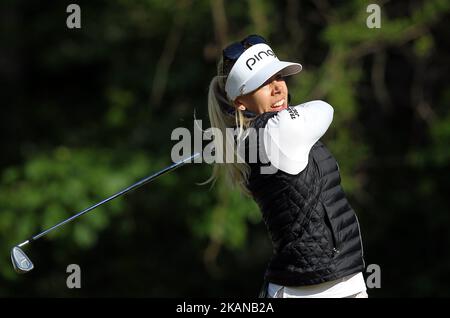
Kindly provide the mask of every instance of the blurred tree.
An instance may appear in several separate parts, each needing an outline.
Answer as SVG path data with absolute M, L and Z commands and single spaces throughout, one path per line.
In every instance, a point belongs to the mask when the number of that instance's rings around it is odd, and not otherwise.
M 16 276 L 9 265 L 9 249 L 29 236 L 94 203 L 170 163 L 171 131 L 178 126 L 193 128 L 194 110 L 198 119 L 207 119 L 206 100 L 208 83 L 215 73 L 215 62 L 224 45 L 249 33 L 260 33 L 267 38 L 282 59 L 299 61 L 305 67 L 300 75 L 288 80 L 293 105 L 312 99 L 324 99 L 334 106 L 335 114 L 332 126 L 323 139 L 339 162 L 344 187 L 361 220 L 367 263 L 380 264 L 382 272 L 382 289 L 368 292 L 374 296 L 448 296 L 450 258 L 445 252 L 450 242 L 448 193 L 450 128 L 449 102 L 449 2 L 444 0 L 380 1 L 382 24 L 380 29 L 368 29 L 366 23 L 368 1 L 356 0 L 343 2 L 327 0 L 300 1 L 179 1 L 171 0 L 125 1 L 79 1 L 82 17 L 82 29 L 69 29 L 65 26 L 67 2 L 8 0 L 0 4 L 0 78 L 3 114 L 0 118 L 2 154 L 0 161 L 0 251 L 0 296 L 197 296 L 256 295 L 271 248 L 256 205 L 220 179 L 214 188 L 194 185 L 209 178 L 211 167 L 197 164 L 182 168 L 82 218 L 32 246 L 30 252 L 37 269 L 26 276 Z M 72 292 L 65 287 L 65 267 L 71 263 L 80 263 L 84 279 L 82 290 Z

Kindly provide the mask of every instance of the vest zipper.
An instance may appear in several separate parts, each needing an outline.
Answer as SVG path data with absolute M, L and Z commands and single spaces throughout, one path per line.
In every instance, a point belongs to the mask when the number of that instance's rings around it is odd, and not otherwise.
M 329 215 L 328 214 L 327 209 L 324 203 L 322 202 L 321 202 L 325 213 L 326 223 L 326 224 L 329 229 L 331 233 L 332 239 L 333 248 L 332 249 L 333 255 L 334 257 L 337 253 L 338 255 L 340 251 L 338 247 L 338 242 L 336 234 L 333 228 L 333 226 Z
M 360 226 L 358 218 L 356 214 L 356 211 L 355 214 L 354 212 L 355 216 L 357 222 L 359 234 L 359 236 L 361 247 L 361 253 L 363 264 L 364 270 L 366 267 L 364 257 L 364 253 L 362 239 Z
M 337 238 L 331 223 L 331 219 L 330 221 L 330 229 L 332 234 L 333 244 L 333 253 L 334 255 L 339 253 L 340 252 L 338 247 Z

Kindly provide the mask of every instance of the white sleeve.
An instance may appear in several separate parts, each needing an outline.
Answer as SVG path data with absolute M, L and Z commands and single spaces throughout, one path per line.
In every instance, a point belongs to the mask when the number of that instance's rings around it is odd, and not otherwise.
M 324 135 L 332 121 L 334 111 L 331 105 L 322 101 L 316 100 L 288 108 L 278 112 L 275 116 L 268 120 L 264 130 L 264 147 L 268 158 L 274 167 L 290 174 L 298 174 L 307 166 L 309 153 L 313 145 Z

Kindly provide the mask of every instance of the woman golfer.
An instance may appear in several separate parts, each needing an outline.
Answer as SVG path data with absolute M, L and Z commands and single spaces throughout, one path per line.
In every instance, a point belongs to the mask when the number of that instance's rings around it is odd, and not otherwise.
M 287 86 L 283 78 L 298 73 L 303 69 L 300 64 L 280 61 L 262 36 L 251 35 L 226 47 L 218 64 L 218 75 L 212 79 L 209 90 L 208 105 L 211 125 L 225 133 L 227 128 L 235 128 L 237 137 L 233 139 L 235 157 L 244 158 L 245 162 L 236 160 L 232 163 L 215 164 L 212 179 L 217 178 L 220 168 L 225 169 L 232 182 L 253 198 L 259 206 L 273 245 L 273 256 L 269 263 L 265 275 L 260 297 L 322 297 L 367 297 L 365 282 L 362 273 L 365 267 L 360 229 L 356 214 L 350 205 L 340 184 L 339 166 L 327 147 L 319 140 L 326 132 L 333 119 L 333 108 L 324 101 L 313 101 L 290 107 Z M 247 146 L 244 155 L 235 147 L 240 140 Z M 252 144 L 250 130 L 259 141 Z M 255 153 L 257 154 L 256 160 L 250 160 Z

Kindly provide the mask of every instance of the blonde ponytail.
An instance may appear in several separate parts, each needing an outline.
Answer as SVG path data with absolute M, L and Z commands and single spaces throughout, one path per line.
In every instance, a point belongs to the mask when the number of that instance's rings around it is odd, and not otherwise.
M 244 162 L 243 158 L 239 155 L 238 146 L 235 140 L 240 141 L 244 135 L 245 131 L 250 125 L 253 119 L 245 117 L 242 111 L 234 107 L 232 103 L 227 97 L 225 91 L 225 85 L 226 77 L 222 72 L 222 59 L 218 64 L 218 75 L 213 78 L 210 83 L 208 95 L 208 111 L 211 127 L 218 128 L 221 132 L 225 142 L 221 144 L 214 139 L 214 144 L 216 148 L 216 153 L 223 154 L 222 163 L 214 163 L 213 172 L 211 177 L 204 183 L 213 182 L 213 185 L 218 177 L 224 173 L 233 186 L 238 188 L 245 194 L 250 195 L 247 185 L 247 181 L 250 173 L 250 168 L 248 164 Z M 227 163 L 225 159 L 225 149 L 233 149 L 233 163 Z M 230 129 L 226 128 L 232 128 L 237 130 L 237 138 L 235 139 L 231 134 Z M 234 115 L 227 113 L 226 109 L 235 109 Z M 218 152 L 218 147 L 224 148 Z

